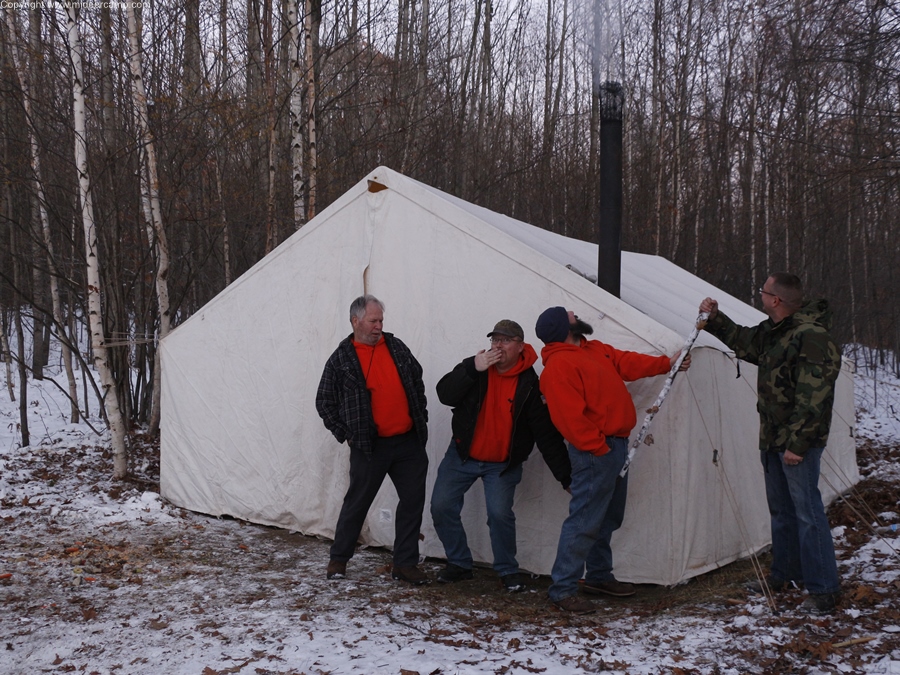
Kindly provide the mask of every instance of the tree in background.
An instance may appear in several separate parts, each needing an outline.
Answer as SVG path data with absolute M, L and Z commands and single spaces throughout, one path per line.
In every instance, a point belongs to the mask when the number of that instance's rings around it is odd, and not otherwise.
M 137 48 L 130 46 L 125 11 L 96 9 L 77 17 L 83 41 L 84 132 L 57 103 L 70 97 L 72 63 L 66 45 L 66 15 L 59 6 L 44 6 L 31 17 L 7 9 L 17 26 L 29 25 L 18 72 L 12 62 L 7 27 L 3 32 L 3 207 L 0 216 L 0 296 L 10 350 L 19 366 L 40 375 L 44 314 L 56 340 L 68 330 L 75 360 L 93 358 L 75 348 L 98 296 L 103 302 L 101 337 L 126 426 L 155 424 L 153 411 L 158 393 L 156 336 L 164 334 L 163 286 L 168 285 L 170 325 L 176 326 L 376 166 L 384 164 L 461 198 L 563 234 L 592 240 L 597 222 L 597 88 L 601 61 L 615 51 L 625 90 L 623 248 L 661 255 L 749 303 L 767 271 L 786 267 L 799 274 L 810 289 L 833 299 L 838 340 L 874 346 L 883 355 L 900 353 L 900 309 L 894 293 L 900 219 L 900 119 L 896 85 L 900 71 L 900 34 L 891 5 L 880 0 L 815 0 L 805 5 L 699 0 L 553 0 L 539 5 L 527 0 L 339 0 L 324 4 L 319 0 L 187 0 L 183 3 L 145 3 Z M 89 245 L 70 152 L 76 138 L 83 139 L 97 246 Z M 32 355 L 19 348 L 16 317 L 24 317 L 23 330 L 34 331 Z M 137 95 L 129 65 L 137 54 L 144 94 Z M 170 263 L 166 276 L 159 250 L 164 223 Z M 57 280 L 61 314 L 52 308 L 51 278 Z M 623 26 L 618 40 L 606 37 L 613 19 Z M 148 173 L 150 148 L 156 154 L 157 180 Z M 19 82 L 22 70 L 31 77 L 27 98 Z M 44 195 L 38 197 L 36 158 Z

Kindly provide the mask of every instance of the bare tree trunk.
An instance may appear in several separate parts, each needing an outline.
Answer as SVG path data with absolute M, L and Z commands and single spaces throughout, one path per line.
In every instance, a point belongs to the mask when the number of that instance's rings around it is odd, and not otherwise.
M 214 157 L 216 186 L 221 216 L 221 225 L 223 229 L 223 252 L 224 274 L 225 286 L 229 286 L 232 280 L 231 273 L 231 261 L 230 238 L 223 191 L 219 156 Z
M 228 0 L 220 0 L 218 25 L 219 33 L 219 39 L 218 66 L 216 75 L 218 79 L 218 86 L 222 88 L 229 78 L 230 70 L 228 67 L 228 8 L 229 4 Z
M 14 318 L 17 336 L 17 357 L 19 381 L 20 385 L 19 398 L 19 410 L 20 430 L 22 441 L 22 446 L 26 447 L 30 445 L 30 437 L 27 413 L 27 369 L 25 361 L 24 336 L 24 332 L 20 308 L 21 298 L 16 303 Z
M 416 82 L 408 117 L 408 132 L 406 136 L 401 164 L 401 172 L 406 173 L 410 172 L 410 156 L 417 144 L 418 134 L 418 119 L 426 97 L 426 90 L 428 79 L 429 33 L 430 0 L 423 0 L 421 10 L 421 20 L 417 59 L 417 69 Z
M 559 121 L 561 96 L 564 83 L 565 49 L 568 30 L 568 0 L 562 0 L 562 11 L 563 15 L 558 44 L 554 41 L 552 19 L 553 3 L 548 3 L 545 65 L 544 136 L 542 154 L 545 164 L 545 179 L 550 179 L 551 161 L 556 139 L 556 129 Z M 554 67 L 557 71 L 555 87 L 553 81 L 554 77 Z
M 101 79 L 103 132 L 106 143 L 107 161 L 114 162 L 116 142 L 115 126 L 116 118 L 115 93 L 115 81 L 112 64 L 113 44 L 113 32 L 111 11 L 108 6 L 101 6 L 101 31 L 102 37 L 100 53 L 102 79 Z M 116 172 L 116 166 L 112 166 L 112 173 Z
M 223 265 L 224 283 L 226 287 L 232 282 L 232 268 L 230 238 L 227 213 L 225 204 L 221 165 L 222 159 L 222 153 L 217 150 L 214 157 L 216 187 L 220 213 L 221 225 L 223 229 Z M 227 0 L 222 0 L 220 5 L 219 26 L 220 37 L 217 74 L 218 79 L 216 89 L 220 91 L 225 88 L 228 77 L 228 59 Z M 222 128 L 225 129 L 225 122 L 221 116 L 217 116 L 217 120 L 221 123 Z
M 0 303 L 0 337 L 2 341 L 0 347 L 5 365 L 8 392 L 10 397 L 10 401 L 16 402 L 11 365 L 12 361 L 12 355 L 8 339 L 9 329 L 6 311 Z M 13 234 L 11 225 L 12 221 L 12 208 L 11 181 L 8 176 L 4 174 L 0 196 L 0 213 L 5 217 L 6 223 L 10 224 L 9 228 L 10 238 L 9 247 L 12 254 L 12 240 Z M 0 122 L 7 123 L 8 119 L 8 97 L 0 97 Z M 4 167 L 9 167 L 9 144 L 7 136 L 3 134 L 2 147 L 2 158 Z M 3 54 L 5 43 L 0 30 L 0 63 L 5 61 Z M 15 267 L 15 257 L 11 256 Z
M 171 316 L 168 287 L 169 259 L 168 244 L 162 220 L 159 196 L 159 184 L 154 140 L 150 130 L 146 94 L 143 82 L 140 38 L 133 4 L 128 4 L 126 9 L 131 50 L 132 93 L 141 136 L 140 142 L 145 166 L 140 173 L 145 187 L 142 191 L 145 196 L 148 237 L 157 259 L 156 282 L 156 291 L 159 314 L 159 340 L 164 339 L 170 331 Z M 153 389 L 149 430 L 153 435 L 158 431 L 160 420 L 161 368 L 158 350 L 154 362 Z
M 292 184 L 293 217 L 295 230 L 306 224 L 306 213 L 303 124 L 303 94 L 304 68 L 312 69 L 313 64 L 301 62 L 301 40 L 302 36 L 300 28 L 301 14 L 301 0 L 289 0 L 290 15 L 289 50 L 291 85 L 290 103 Z
M 13 378 L 11 366 L 12 358 L 8 337 L 8 328 L 5 308 L 0 305 L 0 354 L 5 365 L 5 370 L 8 393 L 11 402 L 15 402 L 16 400 L 13 382 Z
M 27 414 L 27 368 L 25 358 L 25 338 L 21 313 L 21 307 L 24 301 L 19 293 L 15 292 L 13 296 L 14 308 L 14 322 L 17 339 L 17 367 L 19 379 L 19 422 L 22 441 L 22 447 L 30 446 L 30 438 Z M 15 228 L 10 228 L 10 247 L 13 263 L 13 276 L 16 289 L 21 288 L 22 282 L 21 263 L 18 258 L 17 234 Z
M 94 362 L 101 379 L 105 406 L 110 427 L 113 458 L 113 479 L 123 479 L 127 474 L 127 454 L 125 442 L 125 424 L 121 414 L 114 378 L 109 363 L 103 327 L 100 291 L 101 287 L 96 229 L 95 225 L 90 180 L 88 172 L 85 109 L 85 96 L 83 83 L 82 51 L 75 7 L 68 1 L 65 6 L 67 17 L 67 37 L 73 72 L 73 109 L 75 140 L 75 160 L 78 176 L 85 245 L 88 307 Z
M 36 192 L 31 195 L 32 209 L 32 236 L 30 240 L 32 255 L 31 275 L 32 279 L 32 363 L 31 367 L 32 377 L 36 380 L 44 380 L 43 368 L 48 363 L 49 338 L 46 334 L 48 318 L 43 310 L 46 306 L 45 287 L 41 266 L 38 262 L 41 256 L 40 243 L 42 236 L 42 222 L 46 217 L 45 206 Z M 30 107 L 31 88 L 27 82 L 40 86 L 41 64 L 43 57 L 40 34 L 41 10 L 36 7 L 29 9 L 28 43 L 31 56 L 26 83 L 23 89 L 24 97 Z M 36 146 L 36 119 L 29 115 L 28 124 L 32 144 Z M 13 49 L 13 55 L 17 55 L 17 49 Z M 34 152 L 32 152 L 32 164 L 34 161 Z M 33 179 L 40 182 L 40 176 Z
M 472 113 L 470 109 L 470 100 L 475 98 L 471 92 L 476 89 L 478 77 L 472 73 L 477 73 L 476 61 L 483 7 L 488 0 L 475 0 L 475 11 L 471 36 L 466 53 L 465 60 L 461 77 L 457 122 L 458 126 L 455 137 L 461 145 L 467 136 L 468 126 L 472 118 Z M 457 157 L 457 190 L 461 197 L 471 200 L 472 194 L 470 187 L 473 170 L 473 164 L 477 161 L 478 151 L 474 144 L 469 143 L 465 145 L 472 151 L 471 156 L 460 152 Z M 452 33 L 448 27 L 448 36 Z
M 599 93 L 602 82 L 601 75 L 600 42 L 602 34 L 601 19 L 601 0 L 593 0 L 592 7 L 592 37 L 590 54 L 591 58 L 591 80 L 590 133 L 588 167 L 588 197 L 592 212 L 595 212 L 595 206 L 599 200 L 598 188 L 599 180 L 598 165 L 600 120 Z M 589 224 L 593 227 L 594 223 Z
M 188 105 L 195 106 L 199 103 L 198 99 L 205 72 L 200 35 L 200 0 L 185 0 L 184 4 L 185 16 L 184 72 L 185 87 L 183 94 Z
M 317 90 L 315 68 L 316 48 L 318 41 L 318 32 L 321 19 L 321 0 L 305 0 L 306 8 L 304 28 L 304 38 L 307 69 L 306 76 L 307 122 L 308 149 L 309 147 L 307 221 L 315 217 L 317 206 L 317 182 L 318 166 L 316 136 L 316 112 Z
M 749 280 L 750 280 L 749 297 L 751 302 L 756 293 L 756 280 L 760 277 L 757 260 L 757 243 L 756 164 L 757 111 L 759 94 L 759 68 L 755 58 L 753 59 L 752 88 L 749 106 L 747 138 L 745 154 L 745 160 L 747 168 L 744 189 L 749 231 L 750 269 Z
M 664 166 L 663 160 L 664 138 L 662 123 L 664 107 L 664 91 L 663 82 L 664 76 L 663 51 L 663 0 L 654 0 L 653 5 L 652 36 L 652 71 L 651 94 L 651 122 L 650 126 L 652 139 L 651 150 L 651 167 L 655 175 L 654 187 L 655 207 L 654 211 L 655 231 L 654 255 L 661 255 L 662 241 Z
M 275 208 L 276 194 L 276 132 L 277 120 L 275 108 L 275 79 L 273 37 L 273 0 L 263 0 L 263 38 L 264 72 L 266 91 L 267 164 L 268 168 L 267 182 L 266 235 L 265 253 L 271 252 L 277 244 L 278 236 Z
M 30 145 L 30 154 L 35 193 L 35 212 L 38 217 L 47 259 L 53 317 L 61 349 L 61 353 L 68 384 L 70 403 L 70 419 L 72 423 L 77 423 L 79 419 L 77 384 L 74 376 L 71 351 L 66 331 L 58 282 L 59 276 L 47 209 L 37 132 L 34 126 L 35 118 L 32 109 L 32 81 L 24 64 L 18 49 L 13 12 L 6 12 L 6 18 L 10 36 L 10 48 L 22 91 Z M 40 11 L 30 12 L 32 23 L 31 34 L 40 33 Z M 38 328 L 36 324 L 34 351 L 38 351 Z M 32 36 L 32 44 L 36 40 Z
M 484 0 L 484 22 L 481 40 L 481 55 L 477 88 L 481 91 L 476 99 L 472 98 L 473 108 L 471 115 L 475 120 L 475 130 L 473 146 L 477 154 L 473 159 L 472 170 L 478 184 L 482 184 L 481 173 L 485 168 L 483 161 L 484 137 L 488 107 L 492 91 L 492 81 L 493 47 L 492 36 L 493 0 Z M 477 108 L 473 105 L 477 102 Z

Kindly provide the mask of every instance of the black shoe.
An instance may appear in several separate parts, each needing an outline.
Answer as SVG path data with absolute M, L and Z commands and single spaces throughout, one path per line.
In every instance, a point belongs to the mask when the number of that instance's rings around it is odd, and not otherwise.
M 394 566 L 392 572 L 392 578 L 409 583 L 415 586 L 419 586 L 429 584 L 430 580 L 426 574 L 417 567 L 398 567 Z
M 505 590 L 511 593 L 516 593 L 526 591 L 526 585 L 524 576 L 519 573 L 512 573 L 501 576 L 501 581 Z
M 440 583 L 453 583 L 461 581 L 473 579 L 473 573 L 472 569 L 468 569 L 449 563 L 437 574 L 437 581 Z
M 816 615 L 825 615 L 833 613 L 840 597 L 839 592 L 834 593 L 814 594 L 810 593 L 800 606 L 800 611 L 806 612 Z
M 765 577 L 765 583 L 770 593 L 776 593 L 789 590 L 792 588 L 798 588 L 797 584 L 792 581 L 787 581 L 773 576 L 770 574 Z M 745 584 L 745 588 L 752 593 L 759 594 L 764 594 L 763 585 L 761 581 L 757 579 L 749 582 Z

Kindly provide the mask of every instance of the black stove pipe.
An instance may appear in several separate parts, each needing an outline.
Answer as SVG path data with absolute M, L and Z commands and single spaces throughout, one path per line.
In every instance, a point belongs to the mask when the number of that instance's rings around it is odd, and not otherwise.
M 622 153 L 622 117 L 624 102 L 624 92 L 621 83 L 608 81 L 600 85 L 598 92 L 600 113 L 600 209 L 598 229 L 598 241 L 599 247 L 597 283 L 601 288 L 620 298 L 621 282 L 621 239 L 623 188 Z

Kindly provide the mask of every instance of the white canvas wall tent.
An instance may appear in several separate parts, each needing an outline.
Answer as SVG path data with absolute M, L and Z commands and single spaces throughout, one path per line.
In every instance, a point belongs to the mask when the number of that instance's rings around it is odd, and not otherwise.
M 238 518 L 331 538 L 347 483 L 348 453 L 323 427 L 313 404 L 324 361 L 350 331 L 348 308 L 354 298 L 368 291 L 386 302 L 385 328 L 402 339 L 422 363 L 429 402 L 429 491 L 450 438 L 450 410 L 439 403 L 433 387 L 460 359 L 488 346 L 485 335 L 501 317 L 519 321 L 536 350 L 542 347 L 532 331 L 538 314 L 548 306 L 564 305 L 595 326 L 595 337 L 624 350 L 674 354 L 690 331 L 700 300 L 712 295 L 737 322 L 755 325 L 764 315 L 660 257 L 624 253 L 621 301 L 566 267 L 596 271 L 598 246 L 557 235 L 473 205 L 382 167 L 371 173 L 169 335 L 161 344 L 163 370 L 161 492 L 170 502 L 195 511 Z M 629 473 L 629 502 L 624 525 L 613 538 L 617 576 L 622 580 L 670 585 L 764 548 L 770 537 L 757 444 L 758 421 L 755 409 L 755 367 L 737 362 L 718 340 L 703 332 L 694 347 L 692 370 L 679 376 L 651 430 L 655 443 L 638 451 Z M 568 497 L 535 452 L 527 463 L 516 498 L 519 561 L 523 569 L 548 574 L 553 562 L 560 526 L 567 513 Z M 825 468 L 827 498 L 858 481 L 853 438 L 853 384 L 846 368 L 837 385 L 835 413 Z M 370 512 L 361 539 L 368 545 L 391 546 L 396 492 L 387 480 Z M 491 561 L 481 488 L 469 491 L 463 515 L 475 559 Z M 654 400 L 665 376 L 630 385 L 639 413 Z M 425 511 L 423 555 L 442 557 L 444 552 Z

